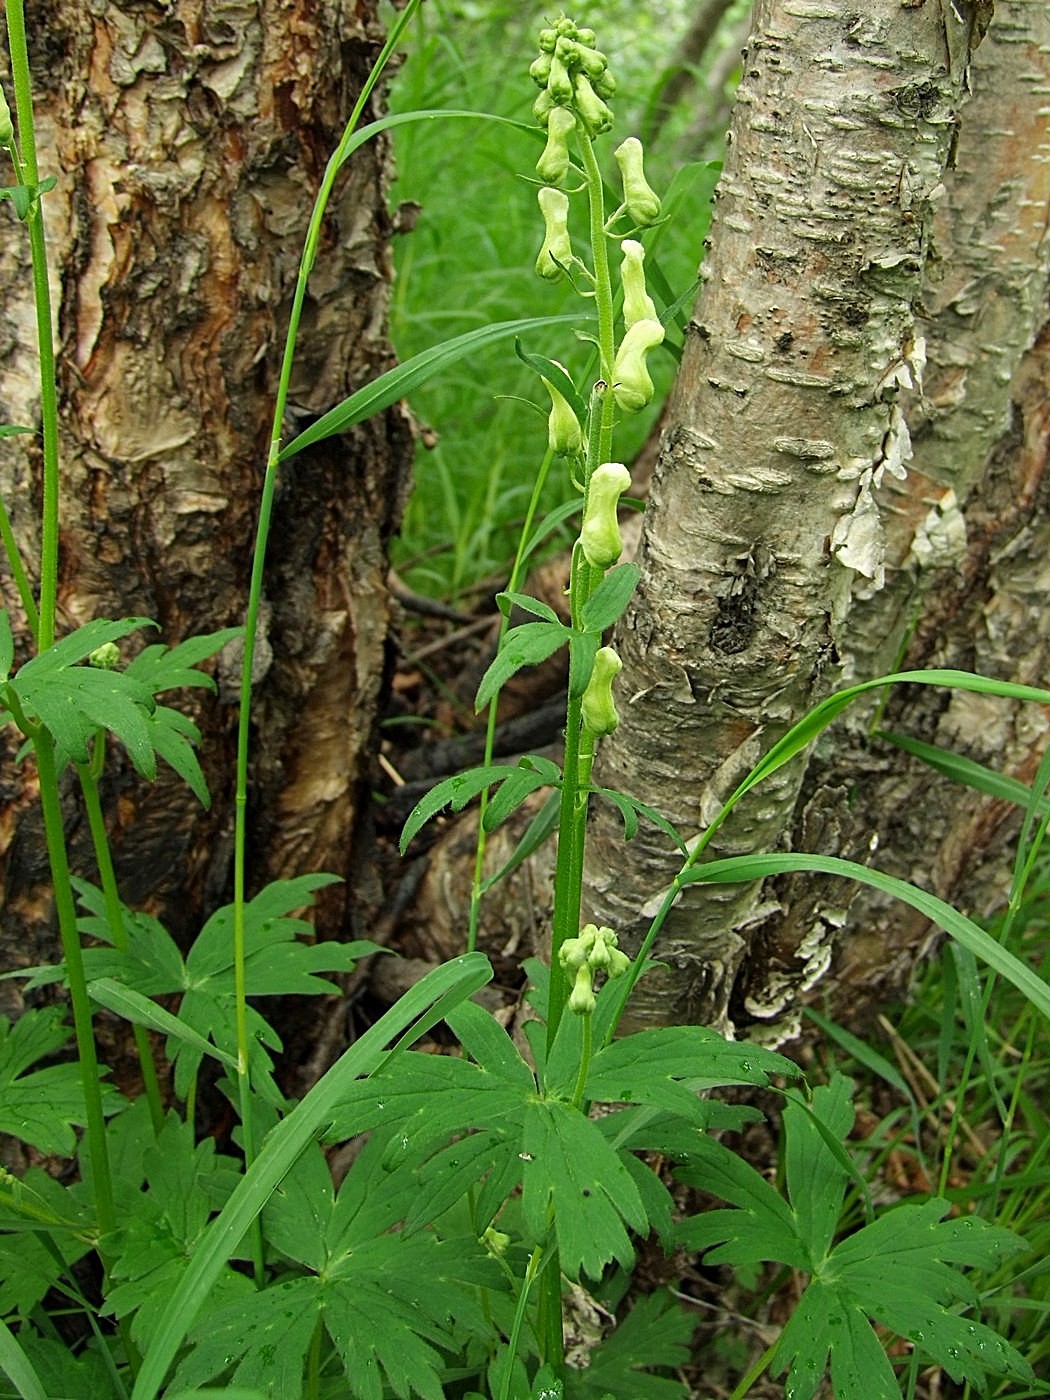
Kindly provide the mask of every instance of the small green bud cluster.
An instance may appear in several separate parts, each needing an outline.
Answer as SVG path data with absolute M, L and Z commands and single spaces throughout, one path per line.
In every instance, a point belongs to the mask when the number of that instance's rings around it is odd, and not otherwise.
M 593 988 L 594 973 L 603 969 L 610 978 L 620 977 L 630 967 L 630 959 L 617 948 L 617 935 L 610 927 L 587 924 L 576 938 L 566 939 L 559 951 L 559 962 L 565 973 L 574 975 L 574 985 L 568 1001 L 569 1009 L 579 1015 L 591 1014 L 597 1004 Z
M 554 25 L 541 30 L 539 38 L 540 54 L 530 67 L 530 75 L 541 91 L 532 109 L 537 121 L 549 131 L 555 112 L 564 108 L 574 117 L 571 125 L 560 117 L 553 147 L 550 138 L 539 168 L 542 179 L 549 179 L 546 169 L 560 169 L 559 181 L 568 169 L 567 149 L 561 164 L 565 139 L 578 122 L 591 138 L 611 129 L 614 117 L 606 102 L 615 93 L 616 81 L 608 68 L 606 56 L 595 48 L 594 30 L 579 27 L 564 15 Z

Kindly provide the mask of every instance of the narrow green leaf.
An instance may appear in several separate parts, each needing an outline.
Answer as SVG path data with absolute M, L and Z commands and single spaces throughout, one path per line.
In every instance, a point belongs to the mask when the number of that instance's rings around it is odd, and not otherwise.
M 623 563 L 608 572 L 581 611 L 581 623 L 588 632 L 602 633 L 621 617 L 640 579 L 640 569 L 635 563 Z
M 682 884 L 707 882 L 726 883 L 765 879 L 772 875 L 797 872 L 812 872 L 835 875 L 861 882 L 900 899 L 923 914 L 1003 976 L 1045 1015 L 1050 1018 L 1050 986 L 1030 968 L 1005 949 L 973 921 L 939 898 L 904 881 L 848 860 L 811 854 L 785 853 L 730 858 L 691 868 L 679 877 Z
M 997 798 L 1023 807 L 1027 806 L 1031 798 L 1031 788 L 1024 783 L 950 750 L 928 744 L 901 734 L 878 730 L 874 736 L 890 743 L 917 758 L 950 779 Z M 1045 810 L 1046 803 L 1041 803 L 1040 808 Z
M 486 809 L 483 826 L 487 832 L 493 831 L 517 809 L 530 794 L 549 784 L 549 779 L 546 774 L 525 768 L 520 766 L 500 784 L 498 792 L 491 799 Z
M 100 1005 L 129 1021 L 181 1041 L 219 1060 L 230 1069 L 236 1071 L 237 1062 L 235 1057 L 224 1052 L 179 1019 L 150 999 L 110 978 L 99 978 L 87 984 L 89 996 Z
M 788 762 L 806 747 L 859 696 L 872 690 L 899 683 L 931 685 L 1050 705 L 1050 691 L 990 678 L 965 671 L 932 669 L 925 671 L 911 671 L 895 673 L 855 685 L 831 696 L 817 705 L 785 734 L 764 756 L 732 796 L 734 801 Z
M 4 1321 L 0 1318 L 0 1368 L 4 1371 L 16 1388 L 21 1400 L 48 1400 L 46 1393 L 29 1359 Z
M 404 853 L 412 839 L 424 825 L 446 806 L 450 806 L 453 811 L 459 811 L 483 790 L 515 773 L 517 769 L 509 765 L 489 765 L 468 770 L 440 782 L 433 788 L 416 804 L 405 823 L 399 843 L 400 853 Z
M 154 695 L 170 689 L 185 687 L 203 687 L 214 690 L 215 683 L 212 677 L 197 669 L 199 665 L 237 638 L 243 636 L 243 626 L 223 628 L 213 633 L 189 638 L 170 649 L 162 644 L 153 644 L 138 654 L 125 669 L 125 674 L 131 675 L 146 685 Z
M 513 606 L 517 606 L 524 611 L 550 622 L 560 625 L 560 619 L 554 610 L 545 602 L 517 592 L 504 591 L 496 594 L 496 603 L 504 617 L 509 617 Z
M 546 515 L 537 525 L 532 535 L 522 551 L 521 556 L 522 562 L 529 558 L 556 529 L 574 516 L 582 512 L 583 504 L 582 497 L 566 501 Z
M 0 609 L 0 680 L 6 681 L 9 675 L 14 658 L 14 647 L 13 636 L 9 616 L 6 609 Z
M 499 340 L 540 327 L 579 322 L 579 316 L 560 315 L 520 319 L 492 324 L 467 332 L 421 352 L 357 391 L 313 423 L 280 452 L 278 460 L 282 463 L 307 447 L 342 432 L 405 397 L 456 362 Z
M 576 699 L 583 694 L 592 674 L 596 655 L 601 643 L 601 634 L 594 631 L 582 632 L 574 630 L 569 634 L 570 664 L 570 695 Z
M 194 723 L 179 712 L 159 704 L 148 718 L 150 740 L 155 751 L 184 781 L 207 811 L 210 807 L 212 799 L 193 746 L 200 738 L 199 731 Z
M 572 634 L 571 629 L 556 621 L 528 623 L 509 629 L 497 654 L 481 681 L 475 701 L 475 710 L 480 711 L 523 666 L 539 664 L 549 657 L 569 640 Z
M 660 812 L 648 805 L 619 792 L 601 787 L 596 787 L 589 790 L 609 801 L 620 812 L 625 828 L 625 839 L 632 839 L 638 829 L 638 815 L 644 816 L 666 834 L 683 855 L 687 854 L 687 847 L 677 830 Z
M 298 1105 L 267 1137 L 259 1154 L 215 1221 L 209 1226 L 187 1272 L 171 1298 L 147 1352 L 133 1390 L 132 1400 L 155 1400 L 171 1363 L 207 1297 L 209 1290 L 246 1231 L 305 1147 L 318 1137 L 332 1117 L 346 1086 L 370 1074 L 382 1062 L 389 1040 L 440 1004 L 444 1011 L 460 1003 L 490 979 L 493 971 L 484 955 L 473 952 L 446 963 L 426 975 L 348 1049 Z
M 519 359 L 541 377 L 547 380 L 559 391 L 569 404 L 581 425 L 585 424 L 588 411 L 586 403 L 576 389 L 570 376 L 558 363 L 541 355 L 524 351 L 519 338 L 515 338 L 515 351 Z

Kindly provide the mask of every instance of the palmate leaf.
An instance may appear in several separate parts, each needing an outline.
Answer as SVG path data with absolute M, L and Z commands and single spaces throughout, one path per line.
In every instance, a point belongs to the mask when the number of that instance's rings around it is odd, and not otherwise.
M 105 1311 L 121 1320 L 131 1318 L 131 1336 L 139 1348 L 147 1347 L 170 1296 L 187 1270 L 210 1218 L 222 1207 L 242 1176 L 236 1162 L 217 1153 L 210 1137 L 195 1145 L 192 1127 L 170 1114 L 157 1138 L 142 1152 L 142 1185 L 122 1193 L 121 1223 L 115 1235 L 107 1240 L 110 1286 L 107 1292 Z M 247 1278 L 226 1267 L 211 1295 L 217 1306 L 253 1291 Z
M 75 1126 L 84 1123 L 84 1102 L 79 1070 L 75 1063 L 54 1065 L 30 1072 L 32 1064 L 61 1050 L 69 1040 L 70 1030 L 64 1025 L 62 1008 L 53 1007 L 40 1010 L 28 1010 L 13 1024 L 0 1017 L 0 1130 L 50 1155 L 72 1157 L 76 1143 Z
M 388 1387 L 400 1397 L 419 1396 L 442 1400 L 443 1351 L 456 1350 L 456 1329 L 483 1332 L 485 1323 L 476 1294 L 477 1287 L 506 1288 L 501 1270 L 473 1237 L 439 1240 L 431 1231 L 407 1237 L 396 1227 L 416 1189 L 413 1161 L 389 1171 L 387 1135 L 376 1134 L 358 1156 L 336 1198 L 322 1153 L 312 1148 L 267 1205 L 265 1222 L 268 1238 L 313 1271 L 313 1276 L 288 1279 L 209 1314 L 191 1335 L 192 1350 L 177 1371 L 177 1384 L 199 1384 L 231 1369 L 236 1384 L 262 1386 L 274 1400 L 299 1400 L 306 1352 L 320 1317 L 344 1365 L 350 1394 L 362 1400 L 381 1400 Z
M 210 1040 L 227 1063 L 237 1055 L 236 1005 L 232 943 L 233 905 L 221 907 L 209 918 L 185 960 L 167 931 L 152 917 L 121 907 L 129 944 L 125 954 L 111 948 L 89 948 L 84 951 L 85 970 L 100 998 L 115 1010 L 123 988 L 146 997 L 181 994 L 178 1016 L 184 1032 L 168 1036 L 167 1053 L 174 1066 L 176 1094 L 185 1098 L 204 1058 L 201 1040 Z M 312 925 L 292 912 L 313 904 L 315 891 L 339 880 L 335 875 L 319 873 L 271 883 L 245 905 L 245 981 L 248 996 L 307 995 L 338 990 L 322 972 L 351 971 L 360 958 L 380 950 L 371 941 L 304 943 L 298 935 L 313 933 Z M 256 1009 L 249 1005 L 250 1065 L 255 1086 L 275 1104 L 283 1102 L 272 1078 L 273 1063 L 268 1050 L 280 1049 L 280 1039 Z M 97 888 L 79 880 L 74 882 L 87 915 L 77 921 L 81 932 L 112 942 L 103 896 Z M 131 997 L 124 998 L 129 1018 L 161 1030 L 164 1016 L 152 1016 Z M 60 977 L 63 967 L 38 970 L 33 985 Z
M 582 1272 L 596 1279 L 610 1260 L 615 1259 L 627 1270 L 634 1264 L 634 1250 L 627 1233 L 628 1227 L 644 1235 L 649 1230 L 648 1216 L 633 1177 L 594 1122 L 567 1103 L 555 1099 L 526 1103 L 521 1140 L 524 1157 L 522 1206 L 525 1222 L 535 1243 L 547 1238 L 549 1211 L 553 1207 L 561 1266 L 571 1279 Z
M 950 1203 L 939 1199 L 896 1207 L 832 1247 L 831 1242 L 849 1174 L 797 1099 L 785 1112 L 786 1170 L 791 1206 L 757 1172 L 710 1138 L 698 1143 L 681 1177 L 741 1207 L 737 1210 L 715 1210 L 692 1218 L 679 1227 L 678 1239 L 689 1247 L 708 1250 L 707 1261 L 741 1264 L 769 1261 L 786 1263 L 811 1275 L 809 1284 L 784 1331 L 777 1350 L 776 1369 L 789 1369 L 785 1393 L 797 1400 L 811 1400 L 821 1385 L 829 1359 L 836 1400 L 897 1400 L 899 1392 L 892 1365 L 871 1325 L 872 1320 L 905 1337 L 958 1381 L 966 1380 L 982 1389 L 987 1372 L 1030 1380 L 1032 1370 L 1018 1352 L 984 1324 L 959 1315 L 958 1306 L 977 1302 L 976 1290 L 958 1267 L 987 1270 L 1026 1247 L 1013 1233 L 975 1217 L 944 1221 Z M 842 1141 L 852 1125 L 851 1081 L 836 1075 L 829 1086 L 814 1093 L 811 1114 L 821 1120 L 828 1138 Z

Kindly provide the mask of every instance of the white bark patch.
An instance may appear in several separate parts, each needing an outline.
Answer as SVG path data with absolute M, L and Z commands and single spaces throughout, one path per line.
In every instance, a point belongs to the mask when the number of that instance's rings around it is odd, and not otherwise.
M 967 542 L 966 524 L 954 491 L 949 489 L 931 509 L 916 531 L 905 562 L 923 569 L 958 565 L 966 556 Z
M 912 457 L 911 438 L 906 422 L 898 404 L 894 403 L 890 408 L 889 425 L 884 439 L 882 459 L 862 474 L 857 498 L 851 512 L 837 521 L 832 536 L 832 549 L 839 562 L 871 581 L 871 589 L 856 593 L 859 598 L 867 597 L 885 586 L 885 558 L 886 544 L 880 511 L 874 496 L 886 472 L 899 479 L 906 477 L 905 462 Z M 905 368 L 910 383 L 910 372 Z

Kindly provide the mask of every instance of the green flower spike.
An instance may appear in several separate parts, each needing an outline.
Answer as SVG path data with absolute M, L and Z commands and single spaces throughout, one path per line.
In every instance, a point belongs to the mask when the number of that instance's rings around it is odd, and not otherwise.
M 644 248 L 639 242 L 625 238 L 621 245 L 623 257 L 621 276 L 624 295 L 623 312 L 625 325 L 628 329 L 637 322 L 644 320 L 656 321 L 658 317 L 654 303 L 647 293 L 644 269 Z
M 0 85 L 0 147 L 11 147 L 14 140 L 14 131 L 12 117 L 8 103 L 2 87 Z
M 565 107 L 556 107 L 549 113 L 547 144 L 536 166 L 537 173 L 547 186 L 560 185 L 569 169 L 570 159 L 568 139 L 576 127 L 576 118 L 572 111 Z
M 548 446 L 555 455 L 570 457 L 580 457 L 583 451 L 583 436 L 581 427 L 574 411 L 563 395 L 548 379 L 540 376 L 552 399 L 552 406 L 548 419 Z M 554 361 L 561 369 L 565 367 Z
M 622 551 L 622 542 L 617 516 L 619 497 L 630 486 L 630 473 L 622 463 L 604 463 L 594 469 L 588 484 L 580 542 L 588 563 L 599 569 L 607 569 L 618 560 Z
M 635 322 L 627 331 L 621 343 L 614 362 L 613 379 L 613 393 L 616 402 L 625 413 L 637 413 L 653 399 L 654 386 L 646 365 L 646 355 L 664 340 L 664 328 L 658 321 L 646 318 Z
M 661 201 L 645 180 L 643 165 L 643 146 L 637 138 L 629 137 L 613 152 L 620 169 L 624 193 L 624 205 L 632 221 L 641 228 L 652 224 L 660 217 Z
M 614 649 L 610 647 L 602 647 L 597 651 L 591 676 L 582 698 L 582 718 L 585 729 L 596 737 L 612 734 L 619 724 L 619 717 L 612 695 L 612 683 L 622 668 L 622 662 Z
M 538 192 L 538 201 L 545 220 L 545 234 L 544 241 L 536 260 L 535 269 L 538 275 L 548 281 L 555 282 L 563 277 L 562 265 L 567 265 L 573 258 L 567 223 L 569 204 L 568 198 L 563 192 L 545 185 Z

